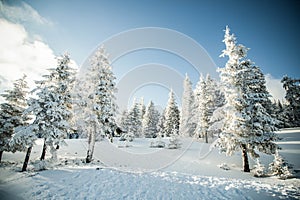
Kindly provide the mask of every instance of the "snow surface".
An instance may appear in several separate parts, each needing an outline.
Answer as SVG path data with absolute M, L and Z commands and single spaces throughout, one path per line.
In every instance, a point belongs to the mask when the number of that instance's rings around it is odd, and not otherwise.
M 31 162 L 28 168 L 28 172 L 19 173 L 25 154 L 17 152 L 15 154 L 4 152 L 3 157 L 3 162 L 0 166 L 0 199 L 300 199 L 300 183 L 299 179 L 300 163 L 300 143 L 300 129 L 287 129 L 277 133 L 284 139 L 277 143 L 283 148 L 279 153 L 293 165 L 296 172 L 295 178 L 281 180 L 276 177 L 255 178 L 252 173 L 242 173 L 241 158 L 240 154 L 229 157 L 219 153 L 208 144 L 188 138 L 181 139 L 182 149 L 161 149 L 149 148 L 150 143 L 154 139 L 135 139 L 128 148 L 117 148 L 123 144 L 115 138 L 113 145 L 107 141 L 96 142 L 93 162 L 89 164 L 82 163 L 86 158 L 87 141 L 83 139 L 66 140 L 67 146 L 62 146 L 58 152 L 59 161 L 54 163 L 49 160 L 43 163 L 38 161 L 42 148 L 42 141 L 38 140 L 32 151 Z M 270 156 L 263 155 L 261 161 L 265 166 L 274 159 Z M 225 163 L 229 170 L 222 169 L 217 166 L 224 166 Z M 250 159 L 250 167 L 256 163 Z M 45 166 L 48 170 L 37 171 Z M 162 139 L 168 144 L 168 138 Z M 47 156 L 51 156 L 48 151 Z

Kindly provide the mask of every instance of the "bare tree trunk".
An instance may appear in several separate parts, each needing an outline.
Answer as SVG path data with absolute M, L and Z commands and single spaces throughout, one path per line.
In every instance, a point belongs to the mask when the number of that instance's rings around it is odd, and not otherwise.
M 56 147 L 56 151 L 57 150 L 60 148 L 59 143 Z
M 40 156 L 40 160 L 44 160 L 45 158 L 47 146 L 46 143 L 46 139 L 44 139 L 44 143 L 41 157 Z
M 243 167 L 244 172 L 250 172 L 248 157 L 247 153 L 247 149 L 245 144 L 243 144 L 241 145 L 242 151 Z
M 26 171 L 30 156 L 32 148 L 32 146 L 30 146 L 27 150 L 27 151 L 23 165 L 22 169 L 22 173 L 24 171 Z
M 88 150 L 87 152 L 86 163 L 90 163 L 92 160 L 93 154 L 95 143 L 96 126 L 96 125 L 95 123 L 94 126 L 94 130 L 90 132 L 92 133 L 89 134 L 88 145 Z
M 2 160 L 3 151 L 0 151 L 0 164 Z
M 206 130 L 205 133 L 205 142 L 208 143 L 208 135 Z

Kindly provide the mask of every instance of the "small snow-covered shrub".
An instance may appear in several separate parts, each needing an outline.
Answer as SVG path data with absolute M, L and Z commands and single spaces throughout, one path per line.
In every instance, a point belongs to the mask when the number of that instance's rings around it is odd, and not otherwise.
M 271 175 L 275 176 L 279 176 L 280 179 L 284 179 L 284 180 L 288 178 L 292 177 L 293 174 L 292 173 L 289 168 L 291 168 L 291 167 L 279 154 L 277 150 L 275 154 L 274 153 L 274 158 L 273 162 L 269 164 L 269 168 Z
M 171 149 L 176 149 L 181 148 L 181 143 L 176 134 L 172 134 L 169 140 L 168 148 Z
M 230 167 L 225 163 L 221 163 L 223 164 L 218 165 L 218 167 L 224 170 L 230 170 Z
M 121 136 L 119 139 L 119 141 L 125 141 L 132 142 L 134 138 L 133 135 L 134 134 L 126 133 L 122 135 Z
M 124 145 L 118 145 L 118 148 L 125 148 L 133 146 L 128 143 L 131 142 L 132 142 L 134 138 L 133 134 L 129 133 L 125 133 L 120 137 L 119 141 L 125 142 L 122 144 Z
M 164 148 L 165 146 L 165 142 L 161 141 L 153 141 L 150 143 L 150 147 L 153 148 Z
M 40 160 L 37 161 L 32 164 L 33 165 L 33 169 L 34 171 L 38 171 L 47 170 L 49 167 L 49 163 L 47 161 L 43 160 L 40 161 Z
M 264 165 L 261 164 L 258 158 L 256 161 L 256 163 L 258 164 L 254 165 L 253 173 L 254 171 L 254 177 L 264 177 L 266 175 L 265 170 L 265 169 Z

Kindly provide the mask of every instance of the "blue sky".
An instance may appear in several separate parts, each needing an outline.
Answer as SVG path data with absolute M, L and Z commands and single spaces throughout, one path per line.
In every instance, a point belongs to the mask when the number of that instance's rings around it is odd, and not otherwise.
M 293 0 L 286 1 L 256 0 L 252 1 L 238 0 L 185 1 L 168 0 L 160 1 L 148 1 L 144 0 L 138 1 L 117 1 L 113 0 L 105 1 L 94 1 L 27 0 L 23 1 L 4 1 L 3 4 L 11 6 L 24 8 L 28 5 L 35 11 L 43 21 L 42 23 L 32 20 L 8 19 L 12 16 L 3 15 L 6 19 L 12 22 L 21 24 L 32 38 L 39 38 L 52 49 L 55 55 L 59 55 L 65 51 L 69 52 L 78 65 L 82 64 L 85 60 L 98 45 L 112 36 L 121 32 L 136 28 L 149 27 L 160 27 L 175 30 L 192 38 L 202 46 L 212 58 L 217 67 L 223 67 L 227 59 L 218 57 L 225 46 L 222 42 L 225 26 L 229 25 L 232 31 L 238 38 L 238 42 L 243 44 L 250 49 L 248 57 L 260 67 L 265 74 L 269 74 L 270 78 L 278 80 L 285 74 L 294 77 L 299 77 L 300 67 L 298 63 L 298 57 L 300 42 L 299 37 L 300 33 L 299 28 L 300 21 L 299 11 L 300 5 L 299 1 Z M 149 51 L 143 52 L 137 52 L 118 60 L 119 64 L 124 66 L 123 70 L 115 72 L 118 79 L 125 73 L 124 69 L 128 70 L 142 64 L 148 62 L 162 63 L 175 68 L 181 73 L 189 72 L 193 82 L 197 82 L 198 74 L 193 72 L 186 62 L 166 53 Z
M 40 15 L 53 22 L 53 26 L 37 30 L 49 44 L 58 53 L 63 52 L 67 49 L 72 55 L 76 62 L 80 64 L 99 43 L 113 35 L 129 29 L 143 27 L 161 27 L 173 29 L 183 33 L 193 38 L 207 50 L 218 66 L 222 66 L 226 60 L 217 58 L 224 46 L 222 40 L 224 35 L 223 30 L 227 24 L 238 37 L 238 41 L 250 48 L 249 57 L 261 67 L 265 73 L 270 73 L 274 76 L 280 78 L 283 74 L 296 75 L 299 71 L 297 55 L 300 44 L 299 33 L 300 16 L 298 11 L 300 7 L 299 1 L 277 1 L 265 0 L 249 1 L 241 0 L 237 1 L 233 0 L 189 1 L 173 1 L 169 0 L 161 1 L 116 1 L 112 0 L 106 1 L 71 1 L 51 0 L 41 1 L 37 0 L 33 1 L 25 1 L 40 13 Z

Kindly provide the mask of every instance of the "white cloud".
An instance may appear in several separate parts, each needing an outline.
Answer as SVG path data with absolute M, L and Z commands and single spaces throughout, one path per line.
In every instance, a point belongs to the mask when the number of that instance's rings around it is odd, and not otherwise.
M 29 24 L 46 25 L 52 25 L 52 23 L 39 15 L 39 13 L 30 6 L 23 2 L 19 2 L 18 5 L 9 5 L 3 1 L 0 0 L 0 94 L 4 90 L 12 87 L 12 83 L 17 79 L 21 78 L 25 74 L 27 75 L 27 79 L 30 89 L 33 89 L 35 85 L 33 81 L 42 79 L 42 75 L 48 74 L 47 69 L 57 66 L 57 62 L 56 57 L 52 49 L 44 42 L 42 40 L 40 36 L 33 33 L 29 34 L 24 27 Z M 78 66 L 75 61 L 71 60 L 70 66 L 78 69 Z M 0 96 L 0 102 L 2 99 Z
M 281 81 L 281 79 L 276 79 L 271 76 L 273 75 L 267 74 L 265 76 L 266 80 L 266 84 L 267 88 L 271 95 L 272 95 L 273 99 L 278 100 L 284 100 L 285 94 L 285 90 L 283 88 Z
M 5 1 L 0 1 L 0 16 L 9 20 L 15 23 L 31 22 L 39 24 L 43 24 L 52 25 L 52 22 L 48 20 L 43 17 L 34 9 L 31 6 L 24 2 L 19 2 L 19 4 L 17 5 L 10 5 L 4 2 Z
M 52 50 L 48 45 L 43 42 L 38 40 L 30 41 L 28 34 L 23 26 L 18 24 L 14 24 L 4 19 L 0 19 L 0 72 L 1 78 L 0 76 L 1 86 L 0 84 L 1 91 L 11 86 L 11 83 L 15 80 L 21 78 L 24 73 L 28 76 L 28 82 L 32 88 L 34 84 L 34 80 L 40 80 L 42 75 L 47 73 L 46 69 L 51 67 L 56 66 L 56 61 L 55 56 Z

